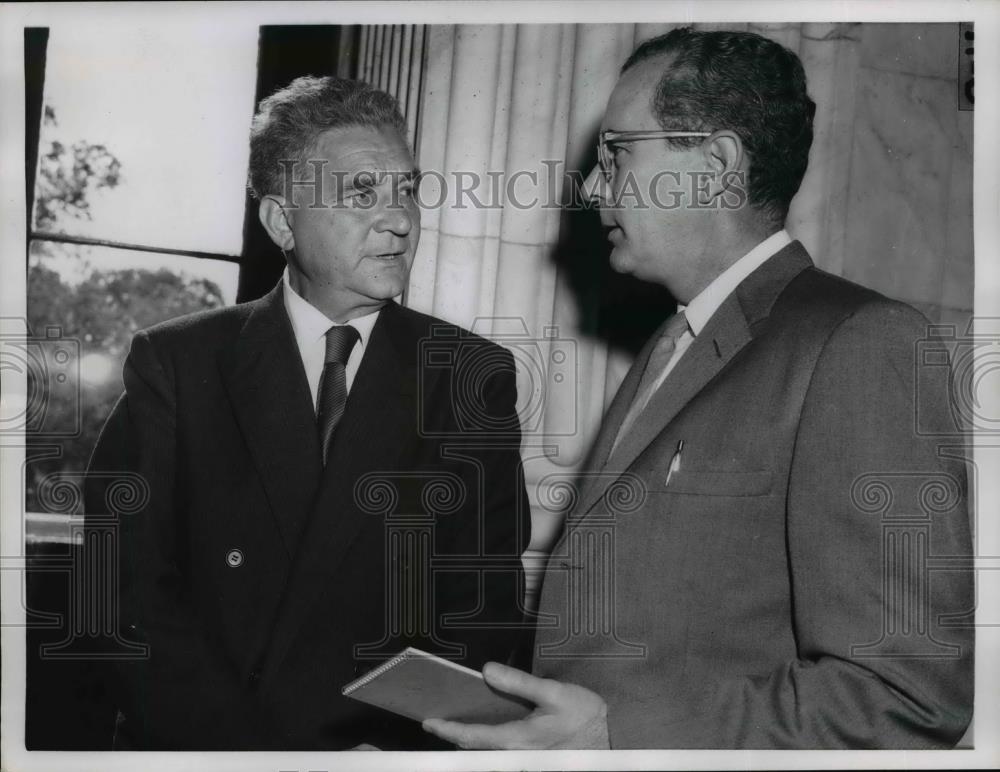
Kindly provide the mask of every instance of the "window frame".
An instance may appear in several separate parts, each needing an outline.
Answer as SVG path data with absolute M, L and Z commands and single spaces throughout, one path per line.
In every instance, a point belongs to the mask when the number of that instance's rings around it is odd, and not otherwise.
M 35 188 L 44 101 L 45 72 L 49 34 L 48 27 L 24 27 L 24 38 L 26 124 L 25 135 L 26 211 L 25 268 L 27 272 L 33 241 L 41 241 L 188 257 L 236 263 L 239 267 L 236 303 L 245 302 L 260 297 L 273 288 L 284 269 L 284 258 L 268 236 L 257 216 L 258 203 L 248 190 L 246 194 L 242 230 L 242 251 L 238 254 L 173 248 L 52 232 L 34 229 Z M 262 99 L 302 74 L 333 74 L 339 77 L 354 77 L 357 69 L 361 27 L 355 25 L 260 25 L 258 33 L 258 50 L 254 110 Z

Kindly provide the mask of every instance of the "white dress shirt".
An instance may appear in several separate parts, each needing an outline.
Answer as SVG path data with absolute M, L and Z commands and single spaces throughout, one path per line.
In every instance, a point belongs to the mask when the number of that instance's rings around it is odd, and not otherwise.
M 329 329 L 338 325 L 294 291 L 290 283 L 287 267 L 283 276 L 283 298 L 306 374 L 315 412 L 317 408 L 319 383 L 325 363 L 326 349 L 325 335 Z M 349 320 L 347 324 L 359 331 L 360 339 L 353 349 L 346 365 L 346 386 L 349 393 L 360 365 L 372 331 L 379 314 L 378 310 L 369 314 Z
M 674 353 L 648 394 L 650 396 L 655 393 L 697 336 L 722 304 L 744 279 L 792 241 L 786 230 L 780 230 L 767 238 L 734 263 L 707 286 L 685 307 L 679 307 L 677 312 L 684 311 L 689 329 L 676 341 Z

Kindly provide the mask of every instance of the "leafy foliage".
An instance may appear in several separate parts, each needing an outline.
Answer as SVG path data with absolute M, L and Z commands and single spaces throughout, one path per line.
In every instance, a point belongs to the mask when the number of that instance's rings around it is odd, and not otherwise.
M 39 434 L 27 436 L 26 511 L 45 511 L 38 494 L 40 482 L 49 475 L 71 475 L 77 484 L 102 427 L 122 389 L 121 370 L 132 336 L 139 330 L 174 317 L 224 305 L 223 295 L 216 283 L 165 269 L 154 270 L 138 268 L 102 270 L 87 259 L 93 250 L 73 244 L 34 241 L 28 269 L 28 334 L 40 335 L 49 327 L 59 327 L 62 337 L 79 342 L 80 361 L 69 370 L 79 372 L 80 362 L 97 360 L 111 365 L 117 377 L 93 380 L 75 379 L 71 389 L 45 389 L 46 384 L 33 384 L 47 395 L 46 427 L 81 427 L 75 437 L 59 438 Z M 121 164 L 104 145 L 80 142 L 67 146 L 55 141 L 40 160 L 36 196 L 36 225 L 41 230 L 52 229 L 66 219 L 90 219 L 88 196 L 97 188 L 117 186 L 121 179 Z M 53 257 L 63 263 L 79 261 L 80 275 L 71 281 L 55 269 Z M 32 379 L 44 379 L 50 375 L 28 371 L 30 393 Z M 55 122 L 54 113 L 46 106 L 46 122 Z
M 82 140 L 68 146 L 55 139 L 46 152 L 40 154 L 36 190 L 36 226 L 39 230 L 46 231 L 57 228 L 64 219 L 91 219 L 88 197 L 94 189 L 117 187 L 121 180 L 121 163 L 103 144 L 92 144 Z M 54 110 L 49 106 L 45 106 L 44 121 L 47 126 L 58 126 Z

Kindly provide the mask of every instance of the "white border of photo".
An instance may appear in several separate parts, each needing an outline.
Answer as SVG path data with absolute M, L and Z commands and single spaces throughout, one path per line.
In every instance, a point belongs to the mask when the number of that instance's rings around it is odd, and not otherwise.
M 23 27 L 101 23 L 113 35 L 156 17 L 158 23 L 181 34 L 186 25 L 268 24 L 447 23 L 619 23 L 627 21 L 691 22 L 872 21 L 974 21 L 976 37 L 975 173 L 975 309 L 977 318 L 1000 319 L 1000 229 L 997 143 L 1000 103 L 1000 4 L 985 0 L 954 1 L 780 2 L 719 1 L 715 2 L 535 2 L 255 3 L 150 3 L 4 4 L 0 12 L 0 244 L 0 319 L 5 325 L 25 318 L 24 119 Z M 981 626 L 977 629 L 975 731 L 975 749 L 946 751 L 598 751 L 367 753 L 109 753 L 33 752 L 24 751 L 25 667 L 22 518 L 23 449 L 10 437 L 1 439 L 0 457 L 2 596 L 2 765 L 5 770 L 195 770 L 230 771 L 324 770 L 693 769 L 987 768 L 1000 766 L 1000 627 Z M 978 546 L 980 556 L 1000 556 L 1000 522 L 985 515 L 1000 511 L 1000 443 L 978 435 L 974 457 L 979 467 L 976 496 L 980 527 Z M 26 397 L 25 379 L 3 373 L 4 410 L 16 411 Z M 1000 415 L 1000 391 L 980 395 L 986 415 Z M 995 591 L 979 597 L 979 608 L 998 608 Z M 992 557 L 983 567 L 997 569 L 1000 558 Z

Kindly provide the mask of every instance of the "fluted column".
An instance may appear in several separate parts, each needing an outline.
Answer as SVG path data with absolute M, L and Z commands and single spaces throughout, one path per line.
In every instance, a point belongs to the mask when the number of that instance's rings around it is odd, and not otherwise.
M 418 128 L 419 140 L 415 140 L 418 164 L 429 172 L 443 173 L 444 168 L 450 106 L 455 27 L 448 25 L 437 25 L 427 28 L 424 58 L 424 85 L 418 101 L 421 107 L 421 120 Z M 439 237 L 442 207 L 424 205 L 422 209 L 421 239 L 411 272 L 409 286 L 406 293 L 406 305 L 427 314 L 433 311 L 435 298 Z M 440 184 L 437 177 L 429 174 L 421 183 L 421 200 L 426 204 L 440 200 L 446 193 L 447 186 Z
M 422 25 L 377 25 L 363 27 L 358 39 L 359 51 L 356 70 L 354 76 L 392 94 L 396 97 L 407 120 L 409 138 L 416 143 L 421 111 L 420 97 L 424 68 L 424 46 L 428 28 Z
M 789 213 L 788 229 L 796 238 L 800 239 L 822 268 L 839 275 L 843 275 L 852 149 L 854 137 L 856 81 L 860 44 L 856 24 L 802 24 L 799 53 L 807 76 L 810 95 L 817 104 L 809 169 Z
M 472 328 L 476 318 L 491 315 L 502 209 L 497 206 L 475 206 L 473 201 L 491 202 L 488 171 L 503 170 L 506 156 L 515 27 L 491 25 L 432 29 L 428 47 L 424 115 L 417 161 L 430 174 L 420 195 L 425 203 L 441 203 L 424 209 L 423 236 L 407 301 L 416 307 Z M 446 175 L 440 184 L 432 174 Z

